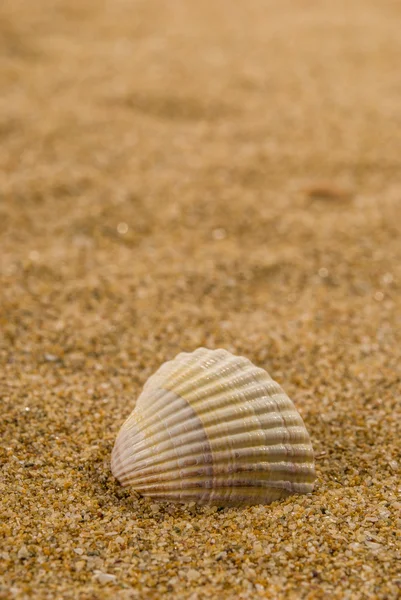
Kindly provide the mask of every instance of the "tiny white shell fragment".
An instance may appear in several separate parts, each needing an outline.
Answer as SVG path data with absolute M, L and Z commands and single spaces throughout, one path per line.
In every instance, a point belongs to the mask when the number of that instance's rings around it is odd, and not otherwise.
M 211 350 L 200 348 L 192 353 L 181 353 L 173 360 L 165 363 L 146 383 L 134 409 L 121 428 L 113 448 L 111 464 L 112 472 L 123 486 L 130 486 L 142 495 L 158 500 L 227 506 L 269 503 L 296 493 L 310 493 L 315 479 L 314 454 L 309 436 L 302 419 L 292 402 L 277 383 L 263 370 L 255 366 L 246 358 L 234 356 L 225 350 Z

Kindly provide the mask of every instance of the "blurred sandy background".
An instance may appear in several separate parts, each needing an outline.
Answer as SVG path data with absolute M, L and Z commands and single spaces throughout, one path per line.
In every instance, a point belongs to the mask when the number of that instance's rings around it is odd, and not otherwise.
M 400 597 L 400 466 L 401 90 L 401 3 L 394 1 L 353 0 L 345 2 L 302 0 L 231 2 L 227 0 L 104 0 L 4 0 L 0 5 L 0 321 L 1 485 L 0 598 L 67 598 L 85 600 L 148 598 L 396 599 Z M 318 482 L 313 496 L 294 497 L 271 506 L 236 509 L 181 507 L 138 499 L 116 483 L 108 467 L 113 440 L 146 379 L 164 360 L 202 345 L 228 348 L 267 369 L 283 386 L 303 415 L 317 453 Z

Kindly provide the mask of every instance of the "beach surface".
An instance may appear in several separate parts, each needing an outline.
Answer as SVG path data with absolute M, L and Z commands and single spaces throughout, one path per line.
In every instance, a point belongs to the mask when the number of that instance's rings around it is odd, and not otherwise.
M 401 68 L 400 3 L 390 0 L 317 1 L 129 0 L 3 0 L 0 13 L 0 599 L 142 600 L 265 599 L 397 600 L 401 596 L 401 515 L 400 450 L 401 428 Z M 156 503 L 120 486 L 110 472 L 110 455 L 117 432 L 132 409 L 145 381 L 164 361 L 201 346 L 226 349 L 252 360 L 281 384 L 305 420 L 316 454 L 317 481 L 313 495 L 294 496 L 267 506 L 232 508 Z

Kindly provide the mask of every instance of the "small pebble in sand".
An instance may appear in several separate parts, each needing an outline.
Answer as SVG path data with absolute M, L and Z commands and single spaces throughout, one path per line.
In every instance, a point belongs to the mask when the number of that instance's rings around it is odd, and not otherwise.
M 123 222 L 122 222 L 117 225 L 117 232 L 121 235 L 125 235 L 128 231 L 129 227 L 127 223 Z
M 111 574 L 100 572 L 102 571 L 96 570 L 95 569 L 94 574 L 95 578 L 100 582 L 98 583 L 104 584 L 111 583 L 116 581 L 116 576 Z

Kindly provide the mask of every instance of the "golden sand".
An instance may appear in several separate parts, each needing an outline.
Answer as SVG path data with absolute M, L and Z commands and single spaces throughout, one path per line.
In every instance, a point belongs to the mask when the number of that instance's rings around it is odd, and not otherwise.
M 0 5 L 0 320 L 1 484 L 0 599 L 160 599 L 399 599 L 401 592 L 400 556 L 401 220 L 401 47 L 399 2 L 388 0 L 319 1 L 129 0 L 5 0 Z M 114 438 L 149 375 L 164 361 L 199 346 L 222 347 L 247 357 L 278 379 L 303 416 L 316 449 L 318 480 L 314 494 L 244 509 L 182 507 L 145 500 L 118 486 L 108 466 Z

